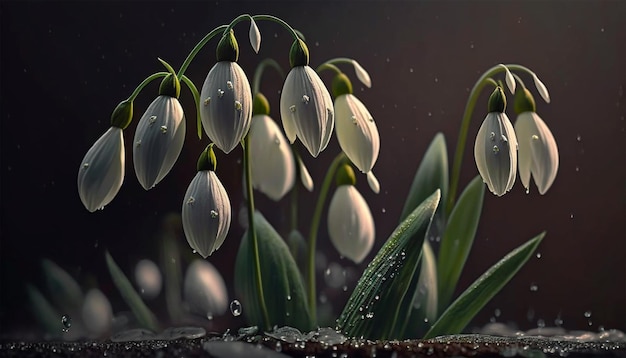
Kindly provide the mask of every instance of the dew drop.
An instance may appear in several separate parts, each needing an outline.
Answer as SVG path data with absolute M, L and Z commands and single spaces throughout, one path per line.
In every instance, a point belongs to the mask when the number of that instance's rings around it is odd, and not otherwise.
M 163 125 L 160 128 L 162 134 L 166 134 L 168 129 L 167 126 Z
M 83 164 L 83 168 L 85 169 L 89 167 L 90 164 L 86 162 L 86 163 Z
M 206 316 L 208 320 L 213 320 L 213 315 L 211 313 L 207 313 L 207 316 Z
M 374 121 L 373 117 L 368 117 L 368 121 L 373 122 L 374 122 Z
M 191 205 L 195 202 L 195 198 L 192 196 L 191 195 L 187 201 L 187 204 L 190 205 Z
M 68 332 L 71 326 L 72 322 L 71 317 L 68 315 L 63 315 L 61 318 L 61 322 L 63 327 L 62 330 L 64 332 Z
M 540 138 L 536 135 L 532 135 L 531 139 L 534 141 L 540 140 L 538 139 Z
M 577 141 L 580 142 L 581 142 L 582 138 L 580 134 L 578 134 L 576 138 Z
M 351 118 L 352 119 L 352 123 L 355 125 L 358 125 L 358 122 L 356 116 L 353 115 Z
M 278 136 L 277 134 L 274 138 L 274 142 L 276 145 L 280 145 L 281 142 L 279 137 Z
M 589 318 L 591 317 L 592 313 L 591 311 L 585 311 L 584 313 L 584 317 Z
M 494 154 L 498 155 L 496 154 L 498 154 L 500 150 L 498 146 L 496 145 L 494 145 L 492 151 L 493 149 Z
M 275 345 L 275 351 L 277 352 L 281 352 L 282 350 L 282 346 L 281 342 L 277 341 Z
M 290 301 L 291 299 L 291 295 L 288 294 L 286 297 L 287 301 Z
M 297 112 L 296 111 L 296 107 L 295 105 L 291 105 L 289 108 L 289 110 L 293 113 Z
M 222 89 L 218 89 L 217 91 L 219 99 L 220 98 L 222 98 L 224 94 L 224 91 Z
M 234 102 L 235 108 L 237 111 L 241 111 L 242 109 L 242 105 L 240 101 L 236 101 Z
M 539 288 L 537 284 L 533 283 L 531 283 L 530 287 L 530 291 L 533 292 L 537 292 Z
M 233 84 L 230 80 L 226 82 L 226 85 L 229 90 L 233 90 Z
M 210 213 L 211 218 L 215 219 L 215 217 L 216 219 L 219 215 L 218 211 L 215 210 L 211 210 Z
M 306 104 L 308 104 L 310 100 L 309 96 L 305 95 L 303 95 L 302 98 L 302 102 Z
M 135 144 L 136 144 L 136 147 L 140 147 L 142 142 L 140 138 L 139 140 L 137 140 Z
M 538 252 L 536 255 L 537 259 L 540 259 L 542 256 L 542 254 Z
M 204 105 L 207 106 L 209 105 L 211 98 L 212 97 L 207 97 L 204 101 Z
M 232 315 L 236 317 L 241 315 L 242 311 L 242 307 L 241 303 L 237 300 L 235 298 L 230 304 L 230 308 Z
M 508 143 L 508 140 L 506 136 L 505 135 L 501 135 L 501 141 L 506 143 L 507 141 Z
M 525 189 L 525 193 L 528 194 L 529 194 L 529 187 L 528 187 Z
M 495 141 L 495 134 L 496 136 L 495 132 L 491 132 L 489 136 L 489 137 L 491 141 Z
M 573 219 L 574 218 L 574 214 L 572 214 L 574 213 L 570 214 L 570 219 Z
M 150 115 L 149 121 L 149 125 L 153 125 L 156 121 L 157 117 L 156 115 L 152 115 L 151 117 Z

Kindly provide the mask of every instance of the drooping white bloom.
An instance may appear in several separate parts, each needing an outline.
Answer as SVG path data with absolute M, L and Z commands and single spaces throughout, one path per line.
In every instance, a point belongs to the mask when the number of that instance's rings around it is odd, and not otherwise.
M 102 335 L 108 332 L 112 326 L 113 320 L 112 308 L 110 303 L 106 296 L 98 289 L 94 287 L 94 289 L 89 290 L 85 297 L 81 312 L 82 320 L 89 332 L 98 336 Z
M 300 157 L 299 156 L 295 159 L 297 159 L 299 171 L 300 179 L 303 186 L 310 192 L 312 192 L 314 188 L 314 183 L 312 178 L 306 166 Z
M 256 54 L 259 50 L 260 49 L 261 39 L 261 35 L 255 21 L 251 18 L 250 21 L 249 37 L 251 45 Z
M 231 220 L 231 206 L 227 193 L 213 170 L 200 170 L 191 182 L 186 192 L 182 206 L 182 222 L 185 235 L 190 246 L 205 258 L 209 256 L 221 246 L 224 241 L 229 229 Z
M 328 228 L 331 241 L 340 254 L 350 259 L 358 264 L 366 257 L 372 248 L 374 243 L 375 231 L 373 218 L 369 208 L 365 200 L 353 185 L 345 184 L 337 187 L 329 207 L 328 216 Z
M 216 268 L 207 261 L 196 259 L 191 263 L 186 272 L 184 282 L 184 300 L 189 304 L 191 311 L 204 315 L 210 319 L 215 314 L 222 314 L 226 312 L 228 305 L 228 298 L 226 286 L 222 277 Z
M 186 127 L 183 109 L 177 98 L 165 95 L 159 95 L 148 107 L 139 122 L 134 136 L 133 157 L 135 172 L 138 180 L 145 190 L 151 189 L 163 179 L 169 172 L 178 158 L 184 143 Z
M 201 90 L 200 105 L 200 113 L 203 126 L 207 135 L 216 146 L 226 153 L 232 151 L 241 141 L 249 130 L 252 113 L 252 96 L 249 82 L 243 70 L 236 62 L 220 61 L 215 64 L 208 74 Z
M 380 143 L 379 135 L 375 121 L 365 106 L 357 97 L 352 94 L 345 94 L 338 96 L 335 100 L 336 126 L 336 135 L 341 148 L 347 156 L 361 172 L 366 173 L 371 171 L 379 155 Z
M 501 64 L 500 66 L 502 66 L 505 70 L 505 81 L 512 95 L 515 93 L 516 86 L 516 82 L 512 74 L 509 69 L 505 65 Z
M 291 69 L 286 79 L 281 93 L 280 110 L 284 129 L 288 139 L 292 144 L 298 136 L 313 157 L 317 157 L 327 146 L 331 136 L 334 125 L 334 111 L 331 96 L 316 72 L 308 66 L 296 66 Z
M 276 122 L 266 115 L 255 115 L 252 120 L 249 135 L 249 140 L 251 160 L 252 182 L 254 188 L 262 192 L 275 201 L 280 200 L 294 185 L 296 173 L 294 157 L 289 144 L 282 133 Z
M 529 190 L 531 173 L 541 195 L 546 193 L 554 181 L 558 170 L 559 162 L 558 148 L 553 135 L 543 120 L 534 112 L 527 111 L 520 114 L 517 118 L 515 125 L 515 129 L 519 145 L 519 172 L 520 178 L 525 188 Z
M 489 112 L 481 126 L 477 135 L 474 148 L 474 154 L 476 163 L 480 174 L 490 191 L 496 195 L 501 196 L 510 190 L 515 182 L 517 163 L 517 140 L 513 127 L 505 113 L 499 112 Z
M 162 275 L 157 265 L 152 260 L 144 259 L 139 261 L 135 267 L 135 280 L 142 296 L 149 299 L 155 298 L 161 292 L 162 284 Z
M 356 60 L 352 60 L 352 63 L 355 69 L 355 72 L 357 77 L 363 84 L 369 88 L 371 88 L 371 79 L 368 73 Z
M 84 206 L 91 212 L 102 208 L 106 205 L 111 202 L 120 189 L 124 179 L 125 161 L 125 152 L 123 138 L 123 130 L 118 127 L 112 126 L 99 138 L 89 150 L 83 159 L 80 166 L 77 180 L 79 195 Z
M 532 73 L 532 77 L 537 90 L 546 103 L 550 103 L 550 98 L 549 93 L 546 86 L 543 83 L 538 77 L 535 73 Z

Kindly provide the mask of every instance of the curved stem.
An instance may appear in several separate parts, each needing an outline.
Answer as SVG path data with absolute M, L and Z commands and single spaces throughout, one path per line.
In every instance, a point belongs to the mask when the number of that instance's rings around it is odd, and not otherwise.
M 156 79 L 169 75 L 169 73 L 167 72 L 158 72 L 151 75 L 142 81 L 135 89 L 129 97 L 128 101 L 133 102 L 139 94 L 143 89 L 146 86 L 151 82 Z
M 270 66 L 274 68 L 280 75 L 282 80 L 285 77 L 284 72 L 278 63 L 278 62 L 271 58 L 267 58 L 260 62 L 255 71 L 253 78 L 253 94 L 256 94 L 260 92 L 260 86 L 262 75 L 266 67 Z
M 200 50 L 216 35 L 222 32 L 229 26 L 226 25 L 221 25 L 210 32 L 201 39 L 187 56 L 177 74 L 180 79 L 184 73 L 191 62 L 195 57 Z
M 253 256 L 256 279 L 255 279 L 258 298 L 259 298 L 259 303 L 263 316 L 266 331 L 271 329 L 271 325 L 264 296 L 260 263 L 260 258 L 258 245 L 258 241 L 255 228 L 254 217 L 255 212 L 253 190 L 251 176 L 250 154 L 249 135 L 246 135 L 244 142 L 244 164 L 246 187 L 247 199 L 248 203 L 247 207 L 248 211 L 248 236 L 250 240 L 250 244 L 253 250 Z
M 317 67 L 315 71 L 319 74 L 324 70 L 329 70 L 334 71 L 336 75 L 341 74 L 342 72 L 337 66 L 327 61 L 321 65 Z
M 513 76 L 519 85 L 521 85 L 523 89 L 526 89 L 526 87 L 523 81 L 517 74 L 513 73 L 512 74 Z
M 275 22 L 281 25 L 289 31 L 294 39 L 295 40 L 301 38 L 298 34 L 288 23 L 281 19 L 277 17 L 270 15 L 255 15 L 251 17 L 256 21 L 257 20 L 262 20 Z
M 318 231 L 322 213 L 329 189 L 338 167 L 346 158 L 345 154 L 342 151 L 333 161 L 329 167 L 323 182 L 312 219 L 308 243 L 308 299 L 310 313 L 314 320 L 316 319 L 316 288 L 315 265 L 316 243 Z

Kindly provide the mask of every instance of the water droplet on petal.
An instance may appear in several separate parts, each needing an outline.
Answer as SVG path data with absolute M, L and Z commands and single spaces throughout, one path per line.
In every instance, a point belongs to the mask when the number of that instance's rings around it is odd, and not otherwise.
M 234 104 L 235 104 L 235 108 L 237 111 L 241 111 L 242 109 L 242 105 L 240 101 L 235 101 Z
M 495 132 L 491 132 L 489 136 L 489 137 L 491 141 L 495 141 Z
M 501 135 L 501 141 L 506 143 L 507 141 L 508 143 L 508 140 L 506 136 L 505 135 Z
M 90 164 L 86 162 L 86 163 L 83 164 L 83 168 L 85 169 L 89 167 Z
M 166 134 L 168 129 L 167 126 L 163 125 L 160 128 L 162 134 Z
M 191 195 L 187 201 L 187 204 L 190 205 L 191 205 L 195 202 L 195 198 L 192 196 Z
M 281 142 L 279 137 L 278 136 L 277 134 L 274 139 L 274 143 L 277 145 L 280 145 Z
M 211 218 L 215 219 L 215 217 L 216 219 L 219 215 L 218 211 L 215 210 L 211 210 L 210 213 Z
M 302 98 L 302 102 L 306 104 L 308 104 L 310 100 L 309 96 L 305 95 L 303 95 Z
M 70 327 L 71 327 L 72 321 L 70 316 L 68 315 L 63 315 L 61 318 L 61 322 L 63 326 L 62 331 L 64 332 L 68 332 Z
M 525 189 L 525 193 L 528 194 L 529 194 L 529 187 L 528 187 Z
M 358 122 L 356 116 L 353 115 L 351 118 L 352 119 L 352 123 L 355 125 L 358 125 Z
M 207 97 L 204 101 L 204 105 L 207 106 L 209 105 L 211 98 L 212 97 Z
M 374 121 L 373 117 L 368 117 L 368 121 L 373 122 L 374 122 Z
M 226 85 L 229 90 L 233 90 L 233 85 L 231 81 L 230 80 L 226 82 Z
M 289 110 L 293 113 L 297 112 L 296 111 L 296 107 L 295 105 L 291 105 L 289 108 Z
M 152 115 L 151 117 L 150 115 L 149 122 L 149 126 L 152 126 L 156 121 L 157 117 L 156 115 Z
M 135 144 L 136 144 L 136 147 L 140 147 L 142 142 L 140 138 L 139 140 L 137 140 Z
M 531 139 L 535 141 L 539 139 L 540 138 L 536 135 L 532 135 Z
M 219 99 L 220 98 L 222 98 L 224 94 L 224 91 L 222 89 L 218 89 L 217 91 Z
M 230 304 L 230 308 L 232 315 L 236 317 L 242 314 L 242 307 L 241 303 L 237 300 L 235 298 Z
M 498 154 L 500 150 L 498 146 L 496 145 L 494 145 L 492 151 L 493 149 L 494 154 L 498 155 L 496 154 Z

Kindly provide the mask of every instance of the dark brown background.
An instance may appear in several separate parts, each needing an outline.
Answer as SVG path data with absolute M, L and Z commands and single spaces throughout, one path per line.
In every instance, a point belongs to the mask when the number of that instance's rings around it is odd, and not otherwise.
M 107 129 L 110 112 L 146 76 L 162 69 L 155 58 L 163 57 L 177 68 L 197 41 L 211 29 L 243 13 L 269 13 L 282 18 L 306 34 L 313 66 L 338 55 L 356 58 L 370 72 L 374 88 L 355 91 L 376 118 L 381 138 L 381 154 L 375 169 L 382 186 L 380 195 L 371 194 L 362 177 L 358 185 L 376 217 L 377 249 L 394 228 L 418 163 L 435 132 L 443 131 L 452 153 L 468 91 L 483 71 L 497 63 L 519 63 L 534 69 L 551 91 L 552 103 L 547 105 L 537 97 L 538 112 L 551 128 L 560 148 L 560 174 L 546 196 L 540 196 L 534 186 L 527 196 L 518 180 L 512 192 L 499 199 L 488 193 L 476 241 L 459 285 L 464 288 L 504 254 L 544 229 L 549 232 L 539 249 L 541 259 L 533 258 L 474 321 L 473 326 L 485 325 L 499 308 L 499 321 L 514 322 L 522 329 L 535 328 L 540 318 L 550 326 L 558 316 L 567 329 L 626 328 L 626 167 L 624 87 L 626 83 L 626 4 L 618 1 L 416 2 L 267 2 L 134 2 L 96 3 L 56 2 L 1 2 L 1 131 L 0 332 L 5 333 L 35 325 L 25 305 L 24 282 L 41 283 L 39 260 L 49 257 L 73 274 L 82 283 L 96 281 L 113 302 L 115 312 L 126 309 L 111 283 L 104 264 L 103 250 L 108 248 L 127 273 L 141 257 L 157 258 L 155 240 L 165 213 L 179 211 L 183 194 L 194 173 L 195 158 L 207 141 L 198 142 L 190 129 L 184 151 L 170 175 L 156 189 L 145 193 L 134 177 L 131 152 L 128 145 L 125 183 L 115 200 L 103 211 L 89 214 L 77 196 L 76 175 L 81 159 L 92 143 Z M 263 37 L 260 55 L 254 55 L 247 41 L 248 23 L 236 27 L 241 49 L 240 63 L 250 76 L 259 60 L 272 56 L 286 68 L 290 37 L 276 25 L 263 22 L 258 24 Z M 241 207 L 239 153 L 238 149 L 228 156 L 219 153 L 219 174 L 229 191 L 235 212 Z M 235 220 L 226 244 L 210 258 L 232 288 L 231 272 L 242 231 Z M 473 138 L 484 115 L 487 94 L 483 95 L 473 119 L 460 182 L 463 186 L 477 174 L 472 155 Z M 202 51 L 187 72 L 199 87 L 214 61 L 215 40 Z M 317 186 L 338 149 L 335 138 L 317 160 L 304 155 Z M 283 84 L 276 74 L 267 73 L 262 88 L 273 104 L 273 116 L 278 119 L 278 93 Z M 285 231 L 285 217 L 259 194 L 259 205 L 280 231 Z M 351 266 L 346 260 L 340 262 L 322 226 L 319 242 L 328 260 Z M 156 94 L 156 85 L 148 88 L 134 104 L 138 117 Z M 302 232 L 308 232 L 307 216 L 315 195 L 302 193 Z M 183 89 L 182 100 L 190 120 L 195 116 L 190 93 Z M 341 308 L 346 296 L 334 297 L 336 310 Z M 150 303 L 156 311 L 162 312 L 162 301 Z M 219 321 L 230 327 L 244 322 L 223 320 Z M 135 123 L 125 135 L 131 141 Z M 351 68 L 344 68 L 357 84 Z

